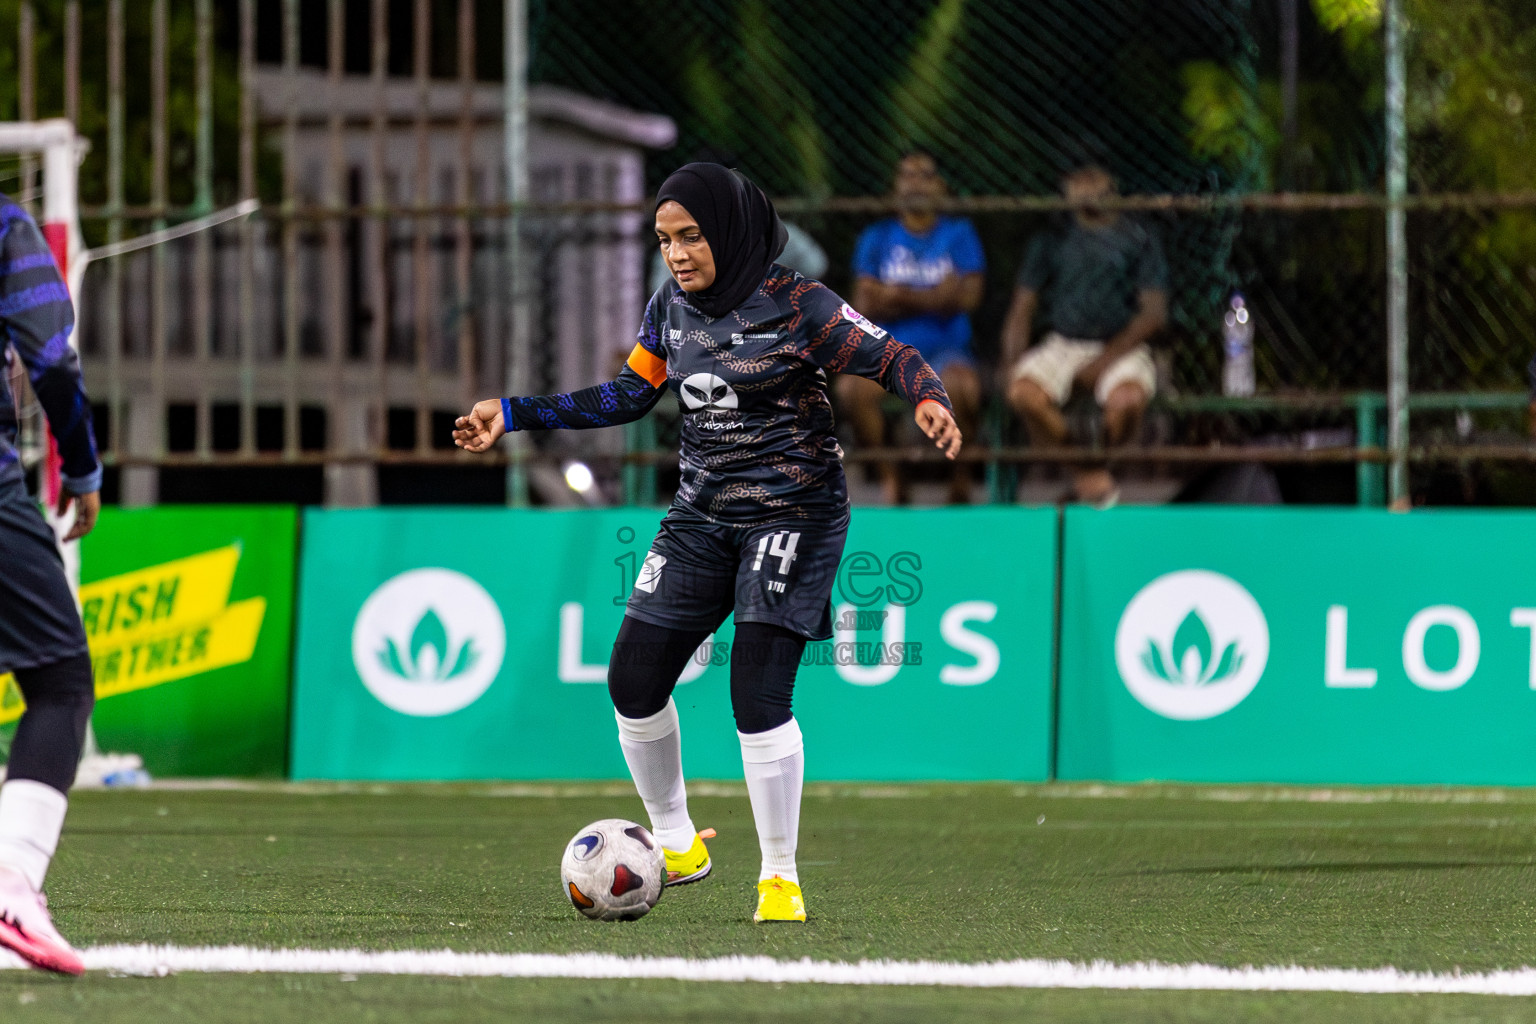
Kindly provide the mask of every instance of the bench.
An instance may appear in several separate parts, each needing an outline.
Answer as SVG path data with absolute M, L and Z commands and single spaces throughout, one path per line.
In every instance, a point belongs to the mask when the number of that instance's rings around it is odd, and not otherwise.
M 1300 418 L 1321 413 L 1352 413 L 1355 422 L 1356 446 L 1309 452 L 1292 447 L 1194 446 L 1150 446 L 1120 453 L 1126 461 L 1198 464 L 1249 462 L 1355 463 L 1357 504 L 1372 507 L 1384 506 L 1387 453 L 1384 448 L 1387 403 L 1385 391 L 1265 392 L 1248 397 L 1200 394 L 1159 393 L 1151 404 L 1149 415 L 1262 415 Z M 1105 454 L 1099 444 L 1069 449 L 1044 449 L 1009 443 L 1019 433 L 1013 414 L 999 397 L 993 395 L 983 410 L 980 442 L 968 446 L 963 458 L 984 463 L 987 495 L 992 503 L 1011 503 L 1018 487 L 1018 465 L 1034 462 L 1068 463 Z M 626 426 L 626 455 L 622 470 L 624 500 L 630 504 L 654 503 L 656 496 L 656 431 L 650 417 Z M 1526 409 L 1531 398 L 1526 391 L 1410 392 L 1409 412 L 1518 411 Z M 916 463 L 940 458 L 932 449 L 911 446 L 849 451 L 849 463 L 860 463 L 895 458 Z M 885 407 L 895 417 L 909 414 L 906 402 L 889 395 Z M 1536 459 L 1536 448 L 1497 453 L 1496 458 L 1523 452 Z

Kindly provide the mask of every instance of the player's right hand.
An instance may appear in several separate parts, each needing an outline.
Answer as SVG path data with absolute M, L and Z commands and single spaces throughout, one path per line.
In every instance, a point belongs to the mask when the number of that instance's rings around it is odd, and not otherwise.
M 70 529 L 63 539 L 66 543 L 80 539 L 91 531 L 96 523 L 100 509 L 100 495 L 98 490 L 79 495 L 72 494 L 66 490 L 61 489 L 55 513 L 61 518 L 65 515 L 71 503 L 75 504 L 76 510 L 75 519 Z
M 476 403 L 468 415 L 456 419 L 453 437 L 456 445 L 470 452 L 479 453 L 486 451 L 505 433 L 501 402 L 497 398 Z

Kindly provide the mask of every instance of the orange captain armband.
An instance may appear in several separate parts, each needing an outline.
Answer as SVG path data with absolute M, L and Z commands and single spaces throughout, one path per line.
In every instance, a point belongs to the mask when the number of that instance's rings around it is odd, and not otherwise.
M 653 354 L 641 344 L 637 343 L 628 358 L 627 365 L 654 387 L 660 389 L 666 379 L 666 360 Z

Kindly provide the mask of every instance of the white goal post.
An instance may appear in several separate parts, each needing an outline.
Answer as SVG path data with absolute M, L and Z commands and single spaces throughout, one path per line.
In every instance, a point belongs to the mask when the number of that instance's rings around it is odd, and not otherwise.
M 84 244 L 79 227 L 78 188 L 78 166 L 88 144 L 76 134 L 73 123 L 61 118 L 29 122 L 0 122 L 0 153 L 42 154 L 43 214 L 39 225 L 73 293 L 78 282 L 71 269 Z
M 78 167 L 86 147 L 85 141 L 78 136 L 72 123 L 62 118 L 27 122 L 0 122 L 0 154 L 42 154 L 42 217 L 39 225 L 73 297 L 78 297 L 83 265 L 78 258 L 84 248 L 79 223 L 78 190 Z M 60 489 L 59 462 L 55 449 L 50 440 L 41 490 L 51 520 Z M 73 552 L 66 552 L 66 561 L 73 583 L 78 583 L 78 565 Z M 77 339 L 72 333 L 71 344 L 78 345 Z

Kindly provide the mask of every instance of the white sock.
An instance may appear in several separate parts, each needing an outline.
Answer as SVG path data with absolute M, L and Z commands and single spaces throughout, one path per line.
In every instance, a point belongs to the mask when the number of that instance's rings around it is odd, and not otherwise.
M 56 850 L 67 808 L 67 796 L 55 789 L 35 780 L 7 780 L 0 788 L 0 864 L 19 870 L 35 890 L 41 890 L 52 857 Z
M 762 858 L 760 881 L 777 875 L 797 884 L 796 852 L 801 798 L 804 774 L 803 738 L 797 723 L 792 717 L 787 723 L 764 732 L 752 734 L 738 733 L 743 757 L 745 778 L 758 834 Z
M 651 831 L 664 848 L 677 852 L 686 852 L 691 846 L 697 833 L 688 813 L 684 780 L 681 762 L 679 721 L 674 702 L 669 698 L 666 706 L 657 714 L 641 719 L 630 719 L 616 713 L 621 748 L 637 790 L 651 819 Z

